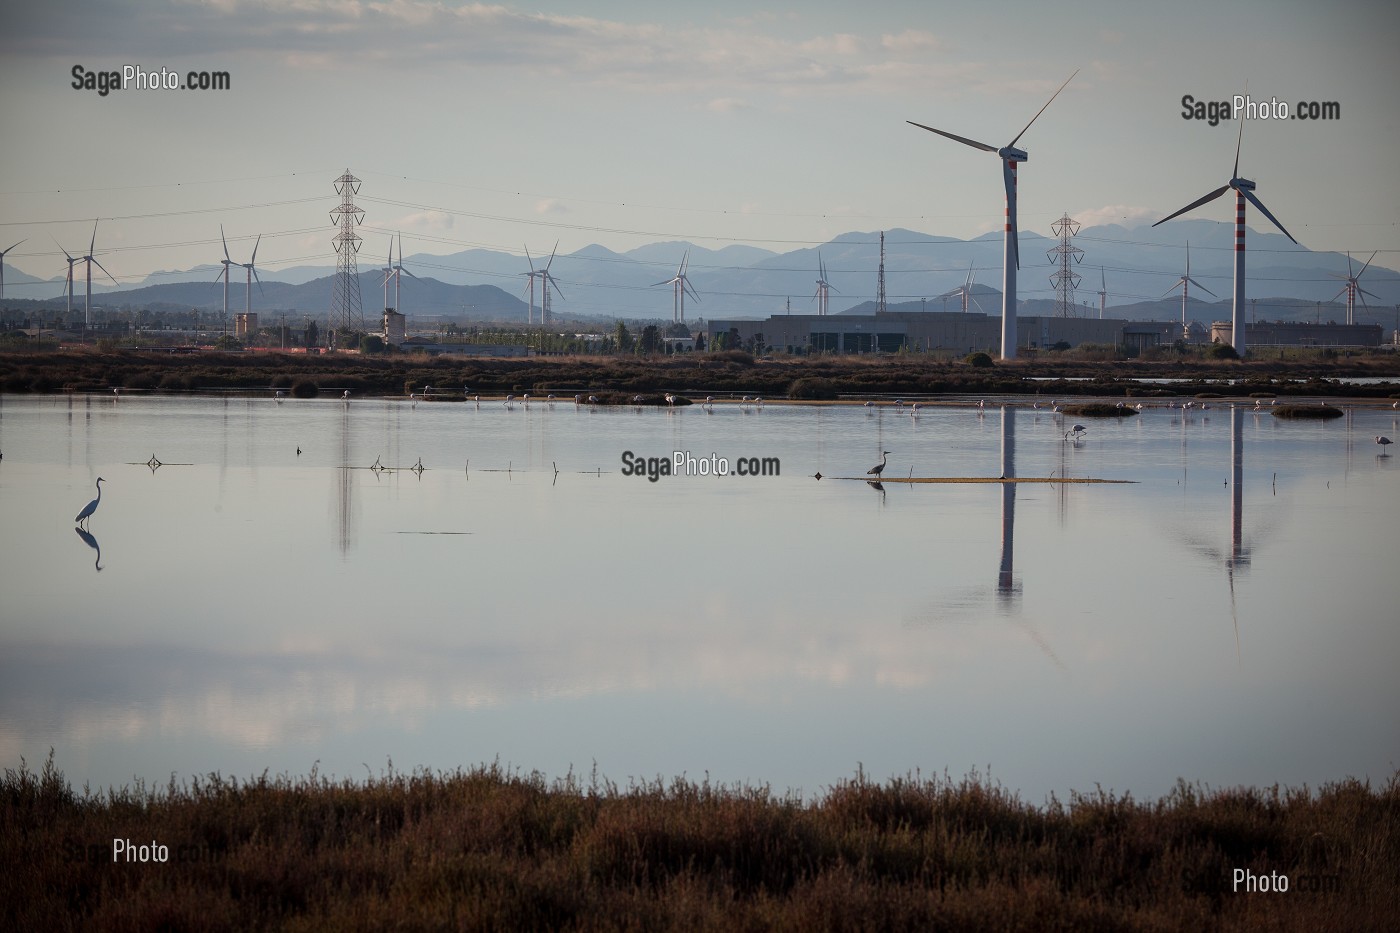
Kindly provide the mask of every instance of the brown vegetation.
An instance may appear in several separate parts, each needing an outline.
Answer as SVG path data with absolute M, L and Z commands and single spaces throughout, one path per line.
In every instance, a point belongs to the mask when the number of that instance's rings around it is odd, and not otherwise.
M 811 803 L 758 788 L 657 780 L 620 789 L 604 779 L 553 781 L 492 766 L 444 774 L 389 772 L 360 782 L 260 777 L 243 783 L 215 775 L 158 791 L 141 788 L 76 795 L 50 763 L 41 774 L 8 768 L 0 785 L 0 925 L 13 930 L 247 930 L 270 929 L 635 930 L 987 930 L 1382 929 L 1400 912 L 1400 779 L 1377 791 L 1354 779 L 1309 790 L 1247 789 L 1208 792 L 1181 782 L 1164 800 L 1143 802 L 1101 791 L 1035 807 L 986 778 L 906 778 L 875 784 L 860 774 Z M 1289 875 L 1292 891 L 1272 894 L 1233 892 L 1232 870 Z M 168 862 L 112 862 L 112 839 L 165 845 Z
M 873 357 L 786 357 L 758 360 L 737 351 L 652 358 L 626 357 L 542 357 L 490 359 L 402 354 L 383 356 L 197 352 L 178 354 L 138 351 L 67 350 L 44 353 L 0 353 L 0 392 L 110 392 L 114 388 L 150 392 L 270 392 L 272 388 L 298 386 L 304 394 L 397 396 L 432 385 L 436 400 L 462 399 L 464 387 L 484 395 L 615 392 L 629 399 L 633 394 L 750 395 L 780 398 L 794 392 L 809 397 L 978 395 L 1042 393 L 1053 396 L 1151 397 L 1228 391 L 1240 395 L 1400 396 L 1400 356 L 1376 355 L 1333 360 L 1248 362 L 1162 362 L 1074 360 L 1054 357 L 998 363 L 987 368 L 915 353 Z M 1359 387 L 1334 381 L 1343 376 L 1395 377 L 1393 382 Z M 1164 386 L 1133 381 L 1148 378 L 1184 378 L 1192 381 Z M 1222 389 L 1221 379 L 1244 380 Z

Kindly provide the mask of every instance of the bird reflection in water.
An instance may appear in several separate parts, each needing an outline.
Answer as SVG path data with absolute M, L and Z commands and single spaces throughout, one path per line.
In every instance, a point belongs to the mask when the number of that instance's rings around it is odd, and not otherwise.
M 96 556 L 94 564 L 96 571 L 100 572 L 103 569 L 100 564 L 101 558 L 101 551 L 100 546 L 96 538 L 89 532 L 80 527 L 75 527 L 75 532 L 83 541 L 86 544 L 96 552 Z

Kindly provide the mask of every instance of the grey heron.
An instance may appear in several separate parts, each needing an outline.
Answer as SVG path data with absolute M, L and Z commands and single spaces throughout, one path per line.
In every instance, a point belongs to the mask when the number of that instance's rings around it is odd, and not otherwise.
M 1375 436 L 1375 443 L 1381 447 L 1382 453 L 1383 455 L 1387 455 L 1386 448 L 1393 443 L 1389 437 L 1383 436 Z
M 97 496 L 85 506 L 75 518 L 75 522 L 81 524 L 89 518 L 97 510 L 101 497 L 101 483 L 105 480 L 101 477 L 98 477 L 95 484 L 97 489 Z
M 887 457 L 890 451 L 883 451 L 881 462 L 867 471 L 867 475 L 873 475 L 878 477 L 882 474 L 887 462 Z
M 1080 438 L 1086 430 L 1085 426 L 1081 424 L 1074 424 L 1070 430 L 1066 432 L 1065 438 L 1070 438 L 1072 435 L 1075 440 Z

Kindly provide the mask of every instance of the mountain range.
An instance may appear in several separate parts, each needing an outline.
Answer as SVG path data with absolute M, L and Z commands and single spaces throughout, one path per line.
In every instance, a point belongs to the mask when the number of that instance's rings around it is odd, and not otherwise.
M 687 255 L 687 277 L 701 299 L 686 298 L 686 319 L 761 317 L 785 312 L 813 313 L 819 253 L 832 289 L 831 310 L 868 312 L 873 307 L 880 256 L 879 232 L 847 232 L 824 244 L 781 253 L 743 244 L 715 249 L 678 241 L 650 243 L 622 254 L 595 244 L 554 258 L 550 271 L 560 290 L 551 300 L 554 316 L 572 319 L 672 319 L 673 291 L 667 282 Z M 1188 317 L 1205 322 L 1230 318 L 1233 225 L 1203 220 L 1183 220 L 1159 227 L 1086 226 L 1070 243 L 1084 251 L 1074 269 L 1081 277 L 1074 301 L 1081 314 L 1098 315 L 1100 288 L 1107 291 L 1109 317 L 1176 319 L 1181 314 L 1180 290 L 1165 295 L 1186 269 L 1186 243 L 1190 243 L 1191 277 L 1216 294 L 1214 299 L 1193 286 Z M 965 240 L 894 228 L 885 232 L 886 306 L 892 310 L 960 310 L 959 297 L 942 298 L 972 278 L 973 309 L 999 314 L 1002 248 L 1000 232 Z M 402 278 L 402 311 L 412 318 L 526 321 L 526 257 L 502 251 L 471 249 L 444 255 L 417 252 L 402 261 L 418 278 Z M 1345 299 L 1336 297 L 1349 267 L 1346 254 L 1309 251 L 1279 234 L 1249 231 L 1248 290 L 1259 297 L 1256 317 L 1343 320 Z M 94 287 L 104 306 L 220 309 L 223 295 L 216 264 L 153 274 L 135 287 Z M 331 301 L 334 265 L 263 270 L 263 287 L 253 287 L 251 309 L 267 314 L 324 315 Z M 1046 255 L 1058 241 L 1030 231 L 1022 231 L 1019 287 L 1023 313 L 1053 313 L 1055 295 L 1049 277 L 1057 269 Z M 1359 282 L 1375 296 L 1356 306 L 1358 322 L 1393 326 L 1400 301 L 1400 272 L 1372 263 Z M 25 284 L 44 282 L 44 307 L 62 307 L 62 277 L 44 281 L 7 267 L 8 306 L 25 307 L 36 289 Z M 367 320 L 376 321 L 383 299 L 382 271 L 362 252 L 361 294 Z M 230 285 L 229 312 L 244 310 L 246 287 L 237 274 Z M 1367 256 L 1353 256 L 1352 268 L 1359 271 Z M 76 307 L 84 300 L 80 287 L 73 298 Z M 536 270 L 548 257 L 534 256 Z

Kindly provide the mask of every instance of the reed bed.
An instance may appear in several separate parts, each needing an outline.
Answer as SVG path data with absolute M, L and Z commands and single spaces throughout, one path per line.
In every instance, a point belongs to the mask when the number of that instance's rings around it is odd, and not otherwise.
M 49 758 L 43 770 L 7 769 L 0 785 L 0 925 L 7 929 L 82 930 L 438 929 L 457 930 L 1253 930 L 1352 930 L 1385 928 L 1400 909 L 1400 778 L 1379 789 L 1352 779 L 1317 788 L 1206 789 L 1181 782 L 1161 800 L 1144 801 L 1099 790 L 1033 806 L 985 776 L 909 776 L 876 783 L 860 772 L 810 801 L 761 786 L 721 786 L 705 780 L 635 781 L 624 787 L 597 776 L 548 779 L 491 764 L 447 773 L 383 771 L 362 781 L 262 776 L 241 781 L 214 774 L 179 784 L 76 793 Z M 1290 875 L 1290 892 L 1245 894 L 1231 891 L 1233 869 Z M 112 839 L 167 846 L 165 863 L 112 862 Z

